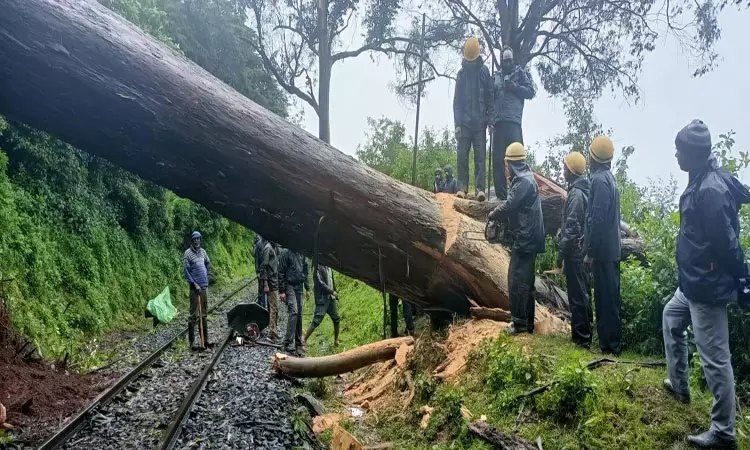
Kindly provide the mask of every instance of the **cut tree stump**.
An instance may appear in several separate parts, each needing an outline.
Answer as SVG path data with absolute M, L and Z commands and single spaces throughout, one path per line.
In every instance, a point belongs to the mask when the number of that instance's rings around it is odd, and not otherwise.
M 337 354 L 322 357 L 302 358 L 294 357 L 277 352 L 272 365 L 274 370 L 285 375 L 300 378 L 325 377 L 350 372 L 377 362 L 394 359 L 397 350 L 403 344 L 411 345 L 414 341 L 414 337 L 409 336 L 380 341 L 362 346 Z
M 482 306 L 509 308 L 507 290 L 508 252 L 500 246 L 465 238 L 465 232 L 484 234 L 484 222 L 459 213 L 453 207 L 455 198 L 446 194 L 435 195 L 377 172 L 246 98 L 192 62 L 156 40 L 94 0 L 4 0 L 0 17 L 0 114 L 48 132 L 84 150 L 169 189 L 259 233 L 270 240 L 311 257 L 317 234 L 321 263 L 419 305 L 468 314 L 470 297 Z
M 538 447 L 514 435 L 507 434 L 490 425 L 483 421 L 478 420 L 472 423 L 468 426 L 470 432 L 501 450 L 538 450 Z
M 511 322 L 511 315 L 509 311 L 503 309 L 497 308 L 475 307 L 470 307 L 470 315 L 472 318 L 483 319 L 488 319 L 503 322 Z

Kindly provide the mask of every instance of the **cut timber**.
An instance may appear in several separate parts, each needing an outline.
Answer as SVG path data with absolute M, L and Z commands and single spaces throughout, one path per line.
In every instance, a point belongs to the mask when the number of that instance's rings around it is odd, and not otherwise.
M 538 450 L 538 447 L 514 435 L 509 435 L 486 423 L 486 422 L 477 420 L 468 426 L 470 432 L 501 450 Z
M 340 353 L 328 356 L 308 358 L 302 358 L 292 357 L 285 354 L 277 353 L 273 362 L 273 368 L 278 372 L 288 376 L 302 378 L 331 376 L 352 371 L 380 361 L 390 360 L 394 358 L 399 347 L 403 344 L 411 345 L 414 341 L 413 337 L 404 337 L 385 340 L 359 347 Z
M 470 309 L 470 315 L 472 318 L 483 319 L 488 319 L 496 321 L 505 322 L 509 322 L 511 318 L 510 312 L 506 310 L 498 308 L 472 307 Z
M 94 0 L 3 0 L 0 18 L 0 114 L 46 131 L 78 147 L 197 202 L 293 250 L 311 256 L 317 227 L 324 216 L 319 232 L 320 261 L 344 273 L 422 306 L 441 307 L 468 315 L 469 297 L 482 306 L 507 308 L 507 253 L 485 242 L 469 241 L 456 234 L 463 229 L 483 232 L 484 224 L 454 211 L 451 201 L 438 202 L 433 194 L 392 179 L 364 165 L 244 97 L 195 64 L 155 40 Z

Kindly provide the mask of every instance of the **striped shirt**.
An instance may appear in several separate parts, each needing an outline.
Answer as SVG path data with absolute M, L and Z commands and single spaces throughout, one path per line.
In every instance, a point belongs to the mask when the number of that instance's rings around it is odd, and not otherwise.
M 186 281 L 192 284 L 197 284 L 202 288 L 208 288 L 208 270 L 210 266 L 210 261 L 208 256 L 204 249 L 200 247 L 197 252 L 191 247 L 185 251 L 183 261 Z

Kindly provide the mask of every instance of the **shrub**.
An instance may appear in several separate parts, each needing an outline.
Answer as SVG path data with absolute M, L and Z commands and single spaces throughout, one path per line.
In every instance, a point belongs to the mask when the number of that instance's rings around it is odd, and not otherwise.
M 542 414 L 553 418 L 558 421 L 569 421 L 583 416 L 589 399 L 593 394 L 593 386 L 591 378 L 591 373 L 579 359 L 577 362 L 561 367 L 554 376 L 550 389 L 540 395 L 537 401 L 537 410 Z
M 524 355 L 520 348 L 510 345 L 507 336 L 502 336 L 495 341 L 490 349 L 488 360 L 488 367 L 485 380 L 489 387 L 495 391 L 500 391 L 515 386 L 521 386 L 525 387 L 533 385 L 537 381 L 540 371 L 539 359 L 534 355 Z

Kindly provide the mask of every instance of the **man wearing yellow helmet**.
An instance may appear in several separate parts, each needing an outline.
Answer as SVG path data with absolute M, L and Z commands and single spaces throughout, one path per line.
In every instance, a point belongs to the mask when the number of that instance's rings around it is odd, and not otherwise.
M 486 132 L 493 116 L 493 90 L 491 76 L 480 54 L 480 45 L 476 37 L 470 37 L 464 45 L 462 67 L 458 72 L 453 104 L 455 130 L 457 141 L 457 161 L 458 197 L 465 197 L 468 189 L 469 177 L 469 153 L 473 147 L 474 153 L 474 176 L 477 199 L 482 202 L 486 199 L 485 186 Z
M 586 264 L 592 266 L 596 320 L 600 348 L 603 353 L 610 353 L 618 355 L 621 351 L 622 324 L 621 319 L 620 276 L 621 243 L 620 238 L 620 195 L 610 169 L 614 151 L 614 145 L 608 136 L 597 136 L 592 142 L 590 148 L 591 186 L 588 204 L 587 223 L 585 235 Z
M 584 240 L 590 184 L 588 179 L 585 175 L 586 169 L 585 157 L 580 152 L 572 152 L 564 158 L 563 170 L 565 179 L 568 183 L 568 193 L 564 208 L 557 262 L 557 267 L 562 267 L 565 274 L 571 318 L 572 339 L 578 345 L 586 348 L 590 346 L 592 337 L 591 332 L 592 312 L 587 281 L 583 263 L 584 255 Z
M 533 333 L 535 309 L 534 291 L 536 255 L 545 251 L 545 237 L 542 212 L 538 186 L 531 171 L 525 161 L 526 153 L 524 146 L 519 143 L 511 143 L 505 153 L 505 158 L 511 178 L 510 190 L 506 201 L 502 201 L 489 215 L 488 219 L 496 222 L 508 220 L 510 233 L 513 239 L 508 279 L 508 289 L 511 306 L 512 325 L 507 329 L 511 335 L 525 332 Z

